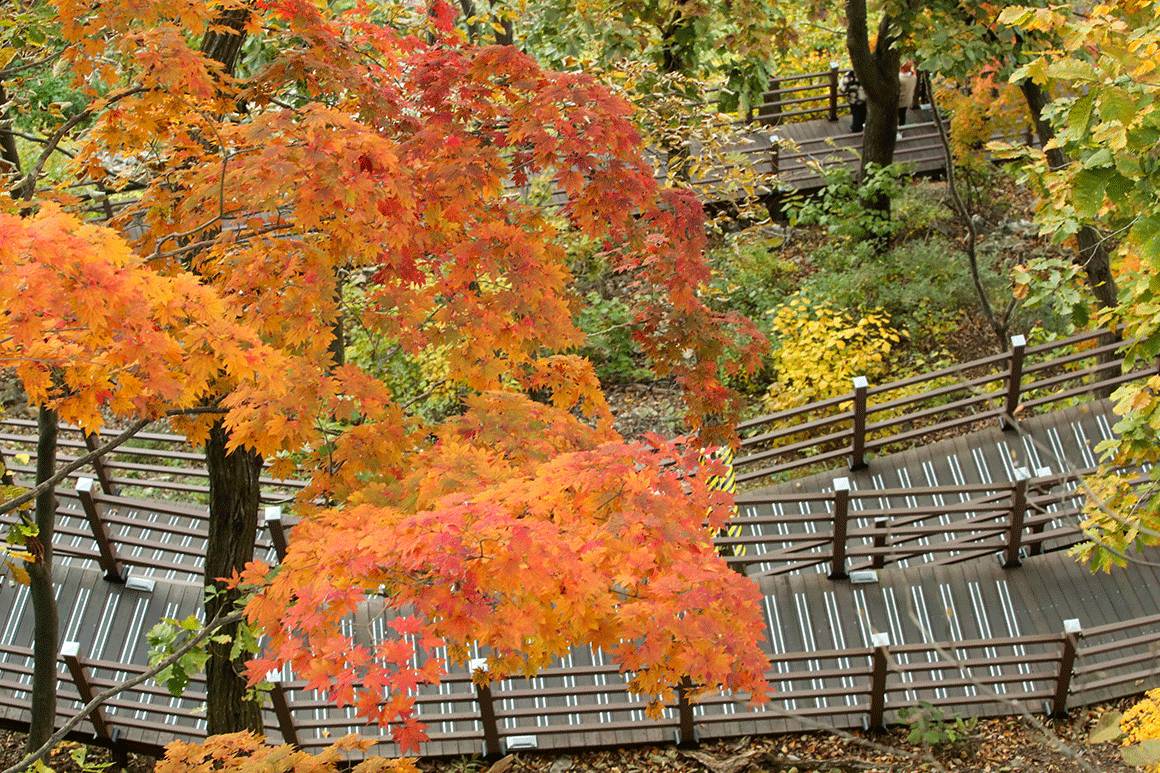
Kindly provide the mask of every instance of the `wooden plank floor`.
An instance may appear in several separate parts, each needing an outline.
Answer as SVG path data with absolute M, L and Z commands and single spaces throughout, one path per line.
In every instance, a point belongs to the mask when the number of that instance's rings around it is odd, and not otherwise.
M 843 116 L 837 122 L 823 119 L 757 127 L 742 134 L 738 143 L 726 147 L 724 166 L 711 168 L 693 179 L 690 184 L 705 204 L 737 200 L 743 194 L 732 188 L 728 180 L 732 171 L 748 168 L 760 175 L 776 174 L 781 192 L 812 193 L 823 187 L 824 181 L 814 164 L 829 168 L 840 166 L 853 170 L 859 169 L 863 134 L 850 132 L 850 116 Z M 945 167 L 943 150 L 929 111 L 909 110 L 907 124 L 900 127 L 895 152 L 895 162 L 909 164 L 915 173 L 924 174 L 941 171 Z M 665 177 L 665 160 L 657 154 L 648 153 L 659 180 Z M 545 203 L 555 206 L 562 206 L 567 199 L 561 190 L 555 190 L 548 195 Z M 531 192 L 531 187 L 510 189 L 525 195 Z

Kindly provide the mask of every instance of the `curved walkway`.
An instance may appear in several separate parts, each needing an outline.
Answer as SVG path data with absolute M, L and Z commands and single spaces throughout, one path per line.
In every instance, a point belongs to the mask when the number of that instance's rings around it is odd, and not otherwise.
M 1017 551 L 1019 565 L 1004 566 L 1011 528 L 1007 520 L 961 550 L 963 561 L 945 564 L 948 526 L 987 511 L 986 492 L 1006 491 L 1019 466 L 1092 466 L 1092 446 L 1111 431 L 1105 403 L 1093 402 L 1025 421 L 1023 434 L 992 429 L 875 459 L 866 471 L 816 475 L 741 498 L 748 564 L 763 592 L 773 701 L 755 709 L 736 697 L 721 694 L 695 706 L 671 705 L 661 721 L 645 718 L 642 703 L 627 693 L 627 678 L 598 651 L 579 647 L 557 667 L 531 680 L 505 680 L 481 695 L 462 671 L 420 694 L 420 715 L 429 723 L 432 740 L 423 751 L 431 756 L 522 748 L 574 748 L 672 740 L 680 734 L 710 737 L 802 730 L 815 726 L 861 727 L 891 722 L 901 709 L 929 700 L 962 715 L 1012 713 L 1017 705 L 1037 712 L 1139 691 L 1160 682 L 1153 651 L 1160 640 L 1160 603 L 1149 590 L 1160 584 L 1158 565 L 1137 563 L 1109 575 L 1093 575 L 1057 548 L 1070 540 L 1051 524 L 1075 519 L 1065 511 L 1077 493 L 1063 480 L 1058 503 L 1042 507 L 1044 551 Z M 200 606 L 198 508 L 139 503 L 96 494 L 103 519 L 115 512 L 112 541 L 128 566 L 129 584 L 107 583 L 76 497 L 61 503 L 67 536 L 58 571 L 63 639 L 75 643 L 76 660 L 62 662 L 62 717 L 76 710 L 80 687 L 101 686 L 143 669 L 148 657 L 143 633 L 160 618 L 195 614 Z M 171 739 L 205 734 L 199 708 L 204 686 L 196 681 L 180 700 L 151 683 L 118 698 L 77 738 L 154 753 Z M 266 715 L 268 735 L 317 749 L 347 731 L 379 736 L 379 729 L 362 727 L 349 711 L 332 707 L 287 674 L 280 675 Z M 0 724 L 18 728 L 26 723 L 32 625 L 26 588 L 7 584 L 0 593 Z M 831 579 L 834 518 L 826 507 L 836 477 L 850 478 L 852 494 L 848 534 L 850 579 Z M 874 535 L 859 535 L 873 511 L 890 513 L 892 507 L 930 513 L 895 526 L 875 573 L 857 573 L 857 547 L 874 548 Z M 823 558 L 770 575 L 775 553 L 802 535 L 814 540 L 827 534 L 829 547 L 812 547 Z M 373 642 L 384 635 L 384 618 L 368 613 L 351 622 L 347 634 Z M 808 519 L 790 523 L 783 503 L 761 502 L 775 496 L 796 497 L 820 529 L 808 532 Z M 1033 489 L 1019 533 L 1033 543 L 1037 518 Z M 928 490 L 940 487 L 975 487 L 964 500 Z M 930 524 L 939 528 L 908 534 L 905 528 Z M 374 753 L 393 754 L 393 745 L 384 742 Z

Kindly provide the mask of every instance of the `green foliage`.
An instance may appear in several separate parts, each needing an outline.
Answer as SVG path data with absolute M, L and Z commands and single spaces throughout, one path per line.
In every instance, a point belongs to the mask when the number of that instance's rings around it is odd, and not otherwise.
M 941 236 L 927 240 L 908 242 L 894 248 L 877 258 L 869 258 L 843 266 L 836 266 L 809 276 L 802 290 L 812 298 L 824 298 L 843 309 L 860 309 L 881 308 L 915 339 L 926 338 L 953 330 L 960 313 L 976 302 L 964 256 Z M 986 268 L 984 280 L 987 284 L 997 284 L 1003 280 L 991 267 Z
M 1014 267 L 1013 276 L 1016 294 L 1027 308 L 1045 308 L 1061 318 L 1066 319 L 1076 328 L 1084 328 L 1090 324 L 1092 303 L 1089 291 L 1084 287 L 1083 268 L 1070 259 L 1048 256 L 1038 256 Z
M 147 634 L 150 651 L 149 659 L 150 665 L 155 665 L 169 657 L 189 639 L 200 631 L 202 626 L 196 616 L 191 615 L 179 620 L 172 618 L 164 618 L 150 629 Z M 183 654 L 175 663 L 160 671 L 155 678 L 158 683 L 164 685 L 173 696 L 180 696 L 193 675 L 203 672 L 209 657 L 207 642 L 203 641 L 200 645 Z
M 954 222 L 954 214 L 944 197 L 945 187 L 940 184 L 916 180 L 901 186 L 891 203 L 891 218 L 896 229 L 895 236 L 900 241 L 930 237 L 941 232 Z
M 917 708 L 902 709 L 899 713 L 899 718 L 910 727 L 907 740 L 911 743 L 934 747 L 954 745 L 974 737 L 978 721 L 976 717 L 971 717 L 965 720 L 958 716 L 947 717 L 942 709 L 921 701 Z
M 722 244 L 710 252 L 709 259 L 714 272 L 710 288 L 715 306 L 740 312 L 760 323 L 770 309 L 780 306 L 794 290 L 799 272 L 798 266 L 780 254 L 785 239 L 779 234 L 762 228 L 752 228 L 745 231 L 728 235 Z
M 76 744 L 74 748 L 69 749 L 68 754 L 69 760 L 72 764 L 72 769 L 81 773 L 101 773 L 113 767 L 113 762 L 96 762 L 88 759 L 89 748 Z M 38 758 L 29 769 L 35 773 L 54 773 L 55 769 Z M 58 748 L 67 748 L 72 742 L 62 742 Z
M 1156 23 L 1156 3 L 1142 0 L 1116 0 L 1077 12 L 1062 4 L 1049 9 L 1015 6 L 1006 7 L 997 21 L 1022 33 L 1036 33 L 1067 43 L 1027 61 L 1011 75 L 1016 82 L 1028 80 L 1059 96 L 1043 112 L 1057 133 L 1050 149 L 1057 149 L 1065 163 L 1050 164 L 1043 150 L 1007 151 L 1028 161 L 1026 177 L 1043 196 L 1038 218 L 1042 233 L 1063 242 L 1088 226 L 1103 236 L 1114 255 L 1119 298 L 1117 308 L 1101 318 L 1114 324 L 1125 341 L 1125 367 L 1148 367 L 1160 353 L 1160 159 L 1155 152 L 1160 136 L 1160 85 L 1155 74 L 1160 55 L 1160 28 Z M 1160 446 L 1155 441 L 1160 428 L 1160 376 L 1119 387 L 1113 396 L 1117 415 L 1116 438 L 1099 446 L 1107 466 L 1086 482 L 1099 496 L 1088 496 L 1084 528 L 1091 541 L 1075 552 L 1095 569 L 1105 570 L 1128 563 L 1127 551 L 1158 543 L 1160 498 L 1142 495 L 1128 481 L 1142 465 L 1150 464 L 1148 486 L 1160 485 Z
M 625 301 L 617 297 L 606 297 L 597 291 L 590 291 L 585 298 L 585 303 L 577 315 L 577 325 L 586 335 L 587 339 L 581 353 L 595 364 L 597 373 L 602 383 L 621 383 L 651 378 L 651 371 L 641 365 L 644 358 L 632 336 L 631 328 L 635 314 Z
M 821 171 L 825 186 L 816 197 L 792 199 L 785 207 L 792 225 L 818 225 L 835 238 L 836 246 L 843 247 L 872 240 L 884 240 L 893 237 L 899 226 L 889 213 L 877 209 L 873 204 L 882 199 L 894 200 L 902 191 L 905 168 L 899 165 L 879 166 L 870 164 L 863 179 L 859 180 L 854 170 L 843 166 L 828 167 Z

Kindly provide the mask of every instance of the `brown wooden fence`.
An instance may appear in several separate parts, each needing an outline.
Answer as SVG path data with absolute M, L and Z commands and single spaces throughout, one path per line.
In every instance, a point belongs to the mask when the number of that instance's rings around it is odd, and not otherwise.
M 755 575 L 780 575 L 822 566 L 832 579 L 844 579 L 853 571 L 883 568 L 889 564 L 917 559 L 938 564 L 952 564 L 1000 554 L 1004 567 L 1017 567 L 1025 556 L 1072 545 L 1082 540 L 1083 490 L 1077 486 L 1090 469 L 1033 477 L 1026 468 L 1016 468 L 1016 480 L 988 483 L 851 491 L 845 478 L 837 478 L 832 491 L 741 494 L 737 498 L 738 505 L 782 506 L 767 515 L 739 515 L 730 521 L 734 536 L 719 535 L 714 541 L 728 562 Z M 1148 477 L 1140 475 L 1133 483 L 1144 486 Z M 743 555 L 733 555 L 736 546 L 745 546 Z M 764 526 L 777 526 L 777 531 L 764 531 Z M 892 498 L 905 500 L 893 505 Z
M 815 722 L 824 726 L 878 729 L 899 720 L 899 711 L 928 703 L 972 715 L 1003 715 L 1026 710 L 1061 717 L 1068 708 L 1137 692 L 1156 683 L 1160 670 L 1156 657 L 1160 639 L 1160 615 L 1150 615 L 1083 630 L 1079 620 L 1063 621 L 1059 633 L 893 645 L 887 632 L 873 634 L 870 647 L 774 653 L 767 674 L 771 701 L 751 706 L 746 696 L 714 691 L 691 704 L 680 690 L 659 719 L 646 718 L 641 700 L 628 692 L 628 676 L 610 664 L 551 668 L 532 678 L 493 681 L 488 687 L 475 685 L 464 668 L 447 676 L 442 685 L 421 687 L 415 693 L 419 716 L 428 724 L 429 742 L 422 751 L 427 756 L 483 752 L 492 755 L 523 748 L 563 749 L 669 740 L 688 745 L 703 739 L 805 729 Z M 204 738 L 204 681 L 195 677 L 181 698 L 176 698 L 150 680 L 107 702 L 73 739 L 156 755 L 172 740 Z M 351 731 L 383 741 L 373 754 L 398 754 L 379 728 L 365 726 L 350 712 L 307 690 L 303 680 L 272 674 L 264 718 L 268 738 L 316 751 Z M 143 671 L 146 667 L 79 657 L 76 646 L 66 642 L 61 654 L 61 720 L 95 692 Z M 0 725 L 20 729 L 27 720 L 31 649 L 0 645 Z M 479 658 L 469 666 L 486 669 L 486 659 Z
M 208 473 L 204 464 L 204 454 L 198 449 L 190 446 L 185 437 L 166 431 L 142 431 L 109 454 L 76 472 L 70 479 L 73 483 L 83 477 L 95 476 L 101 492 L 109 495 L 132 493 L 138 496 L 158 496 L 200 502 L 208 495 Z M 18 475 L 31 476 L 36 472 L 31 459 L 36 455 L 36 421 L 7 417 L 0 420 L 0 444 L 6 466 Z M 75 426 L 65 424 L 59 430 L 57 466 L 67 464 L 119 433 L 120 429 L 104 429 L 95 435 L 88 435 Z M 306 485 L 304 481 L 277 479 L 265 476 L 261 478 L 263 502 L 278 503 L 291 499 L 295 492 Z M 19 454 L 28 454 L 30 461 L 22 463 L 17 459 Z
M 980 428 L 988 422 L 1003 421 L 1065 406 L 1069 400 L 1106 394 L 1119 385 L 1158 372 L 1154 363 L 1123 372 L 1122 343 L 1109 337 L 1108 331 L 1094 330 L 1036 346 L 1027 346 L 1022 336 L 1015 336 L 1008 351 L 886 384 L 871 385 L 862 377 L 853 378 L 850 391 L 839 396 L 747 420 L 739 425 L 741 449 L 735 462 L 738 482 L 751 486 L 779 482 L 786 473 L 833 467 L 845 461 L 854 470 L 867 465 L 874 454 L 892 452 L 931 442 L 947 435 Z

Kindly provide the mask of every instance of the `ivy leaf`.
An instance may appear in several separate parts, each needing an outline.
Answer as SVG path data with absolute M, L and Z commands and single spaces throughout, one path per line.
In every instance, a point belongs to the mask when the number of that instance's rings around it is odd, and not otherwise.
M 1082 169 L 1074 176 L 1072 192 L 1072 202 L 1076 209 L 1078 216 L 1086 218 L 1093 217 L 1099 210 L 1103 202 L 1107 182 L 1111 174 L 1111 170 L 1105 169 Z

